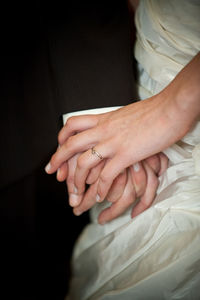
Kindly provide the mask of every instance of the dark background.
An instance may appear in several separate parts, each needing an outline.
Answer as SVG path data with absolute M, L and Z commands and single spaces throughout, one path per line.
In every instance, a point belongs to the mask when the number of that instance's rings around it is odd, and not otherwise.
M 130 20 L 126 1 L 93 1 L 89 0 L 79 1 L 56 2 L 46 4 L 38 1 L 25 3 L 7 4 L 2 5 L 0 14 L 1 38 L 1 52 L 0 63 L 1 85 L 0 94 L 1 108 L 0 187 L 0 208 L 1 248 L 0 265 L 2 281 L 0 291 L 0 299 L 63 299 L 68 287 L 70 271 L 70 256 L 75 241 L 79 233 L 88 221 L 88 213 L 78 217 L 73 216 L 71 209 L 68 204 L 66 184 L 57 183 L 55 175 L 47 176 L 43 169 L 57 146 L 57 135 L 61 126 L 61 115 L 68 112 L 85 109 L 127 104 L 137 99 L 134 84 L 132 52 L 131 46 Z

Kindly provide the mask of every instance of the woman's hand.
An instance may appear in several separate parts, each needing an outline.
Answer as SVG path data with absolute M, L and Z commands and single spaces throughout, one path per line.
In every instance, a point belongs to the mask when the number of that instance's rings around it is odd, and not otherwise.
M 168 162 L 167 157 L 162 153 L 148 157 L 145 161 L 137 163 L 125 170 L 115 178 L 107 195 L 106 198 L 111 204 L 110 206 L 102 211 L 99 216 L 98 221 L 101 225 L 116 218 L 127 210 L 131 205 L 135 204 L 132 210 L 132 217 L 134 217 L 141 213 L 151 205 L 155 197 L 158 184 L 158 177 L 166 170 Z M 96 204 L 96 197 L 98 182 L 98 178 L 107 160 L 102 160 L 92 169 L 90 171 L 87 177 L 86 182 L 89 186 L 86 192 L 78 195 L 74 182 L 74 177 L 78 158 L 79 158 L 81 154 L 80 152 L 63 164 L 56 174 L 59 181 L 66 180 L 69 196 L 69 202 L 70 206 L 74 207 L 74 214 L 78 216 L 89 209 Z
M 59 140 L 62 142 L 67 139 L 53 156 L 46 170 L 49 174 L 54 172 L 66 161 L 77 153 L 82 152 L 77 161 L 77 167 L 74 174 L 76 190 L 78 194 L 84 193 L 86 179 L 91 169 L 99 163 L 99 153 L 103 158 L 108 160 L 103 169 L 99 178 L 97 190 L 96 199 L 102 201 L 108 193 L 114 179 L 125 169 L 131 165 L 165 149 L 184 136 L 189 130 L 200 113 L 200 93 L 199 84 L 200 76 L 198 67 L 200 67 L 200 54 L 198 54 L 177 76 L 161 93 L 143 101 L 131 104 L 115 111 L 100 115 L 73 117 L 66 125 L 60 133 Z M 71 135 L 82 130 L 82 127 L 88 128 L 84 131 L 73 136 Z M 95 147 L 96 152 L 90 150 Z
M 91 169 L 98 165 L 101 160 L 98 156 L 92 154 L 91 148 L 95 146 L 95 150 L 102 155 L 103 158 L 108 160 L 101 173 L 99 180 L 96 198 L 99 200 L 103 200 L 107 194 L 115 178 L 125 169 L 129 166 L 167 148 L 171 144 L 185 134 L 183 133 L 184 127 L 181 120 L 174 121 L 175 114 L 169 113 L 172 109 L 170 105 L 170 101 L 166 101 L 160 94 L 149 99 L 132 104 L 115 111 L 110 112 L 105 114 L 73 117 L 66 123 L 59 136 L 59 141 L 62 145 L 53 156 L 50 162 L 50 168 L 46 171 L 53 174 L 63 163 L 78 153 L 83 152 L 79 157 L 77 161 L 77 165 L 74 176 L 75 188 L 78 194 L 83 194 L 85 190 L 85 183 Z M 88 129 L 73 136 L 73 134 L 82 130 L 83 123 Z

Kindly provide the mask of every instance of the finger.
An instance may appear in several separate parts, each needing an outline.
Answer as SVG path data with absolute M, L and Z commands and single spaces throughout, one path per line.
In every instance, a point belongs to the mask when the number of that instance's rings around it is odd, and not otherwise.
M 97 181 L 98 178 L 105 164 L 106 160 L 105 159 L 101 161 L 100 161 L 97 166 L 96 166 L 90 170 L 86 180 L 86 183 L 90 185 L 91 184 L 92 184 Z
M 110 189 L 106 198 L 108 201 L 113 203 L 117 201 L 118 199 L 122 197 L 127 181 L 127 170 L 124 170 L 123 172 L 116 177 Z
M 74 183 L 74 176 L 76 168 L 77 162 L 78 159 L 81 154 L 80 152 L 79 154 L 77 154 L 68 160 L 68 174 L 66 182 L 67 184 L 68 189 L 68 193 L 73 193 L 77 194 L 77 189 Z
M 160 152 L 159 154 L 160 158 L 160 164 L 161 164 L 159 173 L 157 174 L 160 176 L 165 172 L 168 167 L 169 160 L 168 158 L 164 153 Z
M 124 192 L 120 199 L 117 202 L 113 203 L 112 204 L 112 205 L 101 212 L 98 218 L 98 222 L 103 225 L 104 224 L 116 218 L 126 211 L 129 207 L 135 200 L 136 199 L 135 192 L 132 182 L 131 178 L 130 171 L 128 171 L 128 178 L 127 183 L 125 187 Z
M 49 174 L 51 174 L 55 172 L 62 164 L 73 156 L 78 153 L 83 152 L 93 147 L 98 141 L 100 137 L 101 139 L 101 130 L 97 130 L 97 128 L 93 129 L 89 129 L 85 131 L 69 137 L 57 150 L 53 155 L 50 160 L 45 169 L 45 171 Z
M 83 199 L 83 196 L 85 195 L 81 194 L 75 194 L 71 193 L 70 195 L 69 193 L 69 204 L 71 207 L 75 207 L 79 206 Z
M 74 180 L 76 186 L 79 194 L 83 193 L 85 189 L 85 187 L 86 179 L 88 175 L 90 170 L 99 164 L 99 162 L 105 158 L 106 158 L 110 157 L 113 153 L 112 154 L 113 148 L 107 146 L 107 144 L 110 145 L 110 142 L 104 142 L 103 144 L 99 144 L 93 148 L 85 152 L 78 158 L 77 165 L 75 173 Z
M 133 167 L 129 167 L 131 173 L 133 184 L 134 185 L 137 197 L 139 197 L 143 195 L 146 189 L 147 179 L 145 168 L 143 166 L 142 162 L 138 162 L 133 165 Z
M 65 180 L 66 180 L 68 172 L 68 167 L 67 162 L 64 162 L 61 167 L 57 170 L 57 180 L 60 182 L 64 181 Z
M 96 204 L 96 195 L 98 183 L 98 181 L 91 185 L 90 186 L 84 195 L 82 200 L 80 204 L 72 210 L 76 216 L 82 215 L 81 214 L 89 209 Z
M 148 166 L 148 164 L 144 162 L 144 166 L 146 171 L 147 177 L 147 183 L 146 190 L 144 194 L 140 199 L 140 200 L 133 209 L 131 216 L 133 218 L 135 217 L 151 206 L 152 203 L 155 197 L 157 189 L 159 182 L 157 177 L 154 173 L 152 169 Z
M 77 160 L 80 155 L 81 154 L 77 154 L 69 160 L 68 161 L 68 174 L 67 179 L 66 181 L 68 190 L 69 198 L 69 205 L 73 207 L 76 206 L 78 206 L 82 200 L 83 196 L 84 195 L 78 194 L 77 193 L 77 189 L 74 183 L 74 176 L 77 163 Z
M 126 161 L 126 155 L 125 155 L 122 160 L 120 155 L 116 155 L 106 163 L 99 177 L 99 181 L 96 199 L 97 199 L 97 202 L 99 202 L 103 201 L 108 193 L 115 178 L 129 165 L 129 161 Z M 112 155 L 113 154 L 109 155 L 112 156 Z
M 69 118 L 68 119 L 63 127 L 60 131 L 58 137 L 58 141 L 61 146 L 64 142 L 65 142 L 67 138 L 77 132 L 82 132 L 80 131 L 86 130 L 95 126 L 96 124 L 97 126 L 98 118 L 98 117 L 94 115 L 82 115 L 78 116 L 74 116 Z
M 159 154 L 154 154 L 156 155 L 153 155 L 145 159 L 145 160 L 150 167 L 151 167 L 155 174 L 158 174 L 160 170 L 161 165 L 160 161 L 160 157 Z

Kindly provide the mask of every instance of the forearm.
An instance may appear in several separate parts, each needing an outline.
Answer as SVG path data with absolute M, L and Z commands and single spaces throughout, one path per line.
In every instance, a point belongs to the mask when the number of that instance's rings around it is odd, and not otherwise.
M 188 132 L 194 123 L 200 116 L 200 53 L 198 53 L 191 61 L 187 66 L 182 69 L 182 70 L 171 83 L 163 92 L 167 94 L 168 99 L 171 97 L 169 101 L 173 102 L 174 111 L 175 113 L 174 117 L 176 118 L 177 122 L 181 122 L 184 129 L 185 134 Z

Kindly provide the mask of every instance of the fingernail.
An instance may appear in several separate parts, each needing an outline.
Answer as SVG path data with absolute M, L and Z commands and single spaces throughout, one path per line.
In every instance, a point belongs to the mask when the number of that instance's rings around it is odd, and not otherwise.
M 69 196 L 69 200 L 70 206 L 75 206 L 79 204 L 79 199 L 78 195 L 74 194 L 70 194 Z
M 79 193 L 78 192 L 78 188 L 77 190 L 76 186 L 74 186 L 74 190 L 73 188 L 75 194 Z
M 46 165 L 45 170 L 48 174 L 51 168 L 51 166 L 50 162 Z
M 79 216 L 83 213 L 81 211 L 75 210 L 74 209 L 74 214 L 77 216 Z
M 96 198 L 96 202 L 100 202 L 100 197 L 97 193 Z
M 133 166 L 134 171 L 137 172 L 140 170 L 140 166 L 139 163 L 135 163 Z

